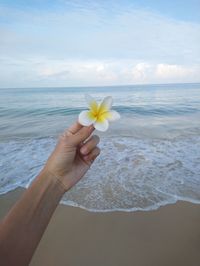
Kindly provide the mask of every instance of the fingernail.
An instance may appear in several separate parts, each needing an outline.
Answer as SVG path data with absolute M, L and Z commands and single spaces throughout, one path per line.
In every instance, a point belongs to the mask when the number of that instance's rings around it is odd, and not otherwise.
M 86 154 L 86 148 L 85 150 L 84 148 L 80 150 L 82 154 Z
M 91 125 L 89 127 L 90 130 L 94 129 L 94 127 L 95 126 Z

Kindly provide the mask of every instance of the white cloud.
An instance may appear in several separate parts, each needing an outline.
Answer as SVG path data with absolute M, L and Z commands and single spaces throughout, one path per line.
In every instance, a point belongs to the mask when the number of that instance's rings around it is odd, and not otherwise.
M 155 77 L 160 80 L 163 80 L 163 82 L 167 82 L 169 80 L 172 82 L 190 82 L 194 81 L 199 82 L 200 78 L 200 66 L 191 66 L 193 67 L 179 65 L 159 64 L 156 67 L 155 73 Z
M 113 63 L 101 62 L 102 61 L 86 60 L 82 61 L 74 60 L 75 61 L 70 60 L 64 61 L 53 60 L 49 60 L 38 65 L 35 69 L 40 80 L 48 80 L 49 78 L 53 79 L 58 83 L 59 76 L 62 75 L 62 81 L 73 85 L 73 83 L 76 79 L 76 85 L 85 85 L 98 83 L 99 84 L 105 85 L 108 83 L 117 81 L 118 76 L 116 75 L 118 74 L 113 68 Z
M 140 81 L 138 82 L 145 81 L 148 76 L 148 74 L 151 68 L 150 64 L 146 63 L 142 62 L 144 63 L 139 63 L 135 65 L 131 71 L 132 73 L 133 80 L 138 81 L 136 80 Z
M 156 68 L 156 76 L 159 76 L 157 77 L 166 79 L 171 78 L 183 78 L 188 75 L 192 74 L 194 70 L 189 68 L 184 67 L 179 65 L 159 64 L 158 64 Z
M 0 87 L 19 86 L 49 86 L 104 85 L 137 83 L 200 82 L 200 24 L 184 22 L 170 19 L 151 12 L 125 7 L 121 9 L 115 7 L 114 11 L 108 13 L 100 6 L 79 8 L 49 11 L 26 10 L 26 12 L 10 9 L 0 9 L 1 16 L 13 22 L 0 25 L 0 52 L 1 56 L 0 73 Z
M 7 68 L 5 63 L 6 59 L 4 57 L 4 64 L 0 64 L 0 78 L 2 87 L 13 87 L 16 83 L 22 87 L 27 86 L 31 87 L 36 86 L 72 86 L 111 85 L 136 84 L 182 82 L 200 82 L 200 67 L 197 65 L 192 65 L 188 66 L 159 63 L 143 62 L 138 62 L 130 60 L 61 60 L 57 60 L 40 58 L 25 61 L 15 60 L 7 61 Z

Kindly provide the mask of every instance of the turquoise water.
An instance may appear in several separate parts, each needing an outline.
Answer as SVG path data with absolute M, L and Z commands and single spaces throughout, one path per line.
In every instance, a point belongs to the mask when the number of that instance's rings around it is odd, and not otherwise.
M 180 200 L 186 200 L 200 204 L 200 84 L 172 84 L 170 85 L 157 85 L 79 88 L 49 88 L 15 89 L 0 89 L 0 165 L 1 169 L 0 178 L 0 194 L 5 193 L 19 186 L 27 186 L 42 167 L 55 144 L 58 135 L 76 119 L 80 111 L 86 108 L 84 94 L 89 93 L 98 100 L 110 94 L 114 100 L 114 109 L 120 112 L 121 120 L 111 126 L 106 133 L 100 133 L 102 153 L 89 172 L 76 186 L 63 197 L 63 203 L 84 208 L 93 211 L 108 211 L 119 210 L 128 211 L 156 209 L 160 206 Z

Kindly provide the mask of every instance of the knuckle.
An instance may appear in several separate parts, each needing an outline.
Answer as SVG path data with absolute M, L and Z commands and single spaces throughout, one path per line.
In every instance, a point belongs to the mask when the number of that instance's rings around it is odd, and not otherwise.
M 59 135 L 58 140 L 59 142 L 63 142 L 65 140 L 66 136 L 64 134 L 60 134 L 62 135 Z
M 78 142 L 80 139 L 80 142 L 83 138 L 83 134 L 84 133 L 80 132 L 75 136 L 75 140 L 76 138 Z
M 64 141 L 68 140 L 68 138 L 72 135 L 68 132 L 70 131 L 65 130 L 67 131 L 65 131 L 59 136 L 59 140 Z

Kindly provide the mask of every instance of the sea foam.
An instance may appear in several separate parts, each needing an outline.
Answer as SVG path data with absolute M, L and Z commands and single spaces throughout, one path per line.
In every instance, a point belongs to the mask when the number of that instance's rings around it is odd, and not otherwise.
M 191 137 L 182 137 L 170 139 L 144 139 L 129 137 L 103 137 L 100 144 L 101 150 L 101 154 L 89 171 L 80 182 L 63 196 L 62 203 L 68 205 L 77 206 L 92 211 L 102 212 L 119 210 L 124 211 L 151 210 L 178 200 L 184 200 L 200 204 L 200 136 L 193 136 Z M 10 191 L 20 186 L 27 187 L 42 168 L 44 164 L 55 145 L 57 139 L 48 137 L 44 138 L 8 141 L 0 143 L 0 165 L 1 169 L 0 180 L 0 194 Z

